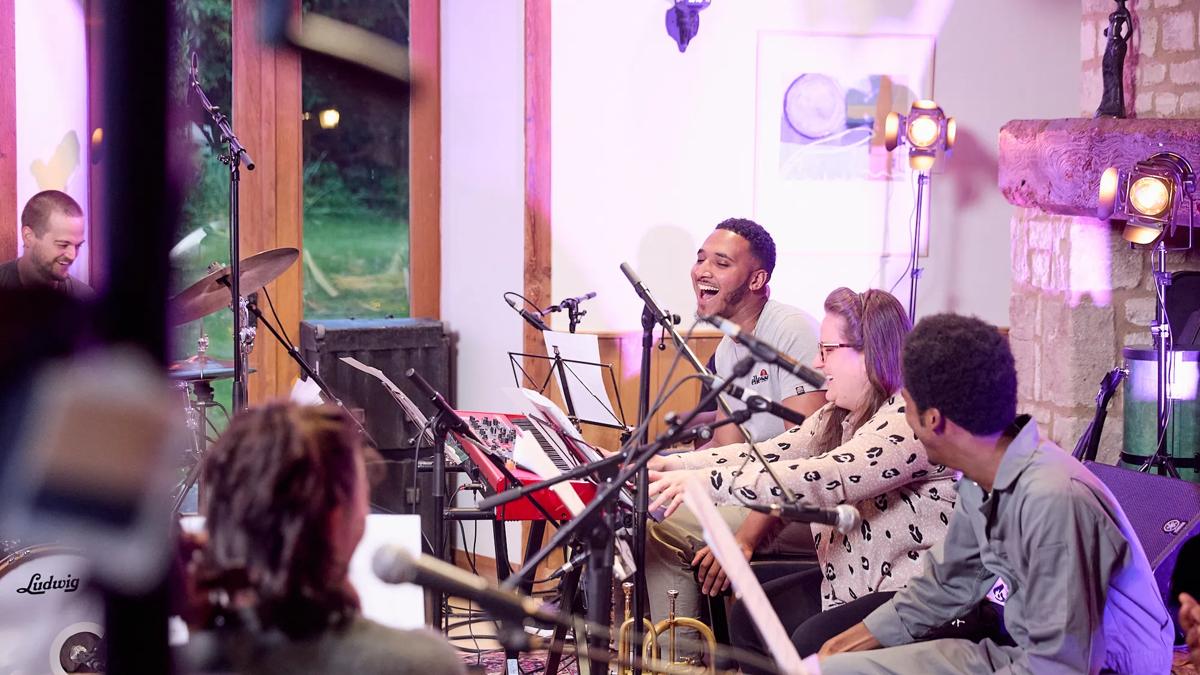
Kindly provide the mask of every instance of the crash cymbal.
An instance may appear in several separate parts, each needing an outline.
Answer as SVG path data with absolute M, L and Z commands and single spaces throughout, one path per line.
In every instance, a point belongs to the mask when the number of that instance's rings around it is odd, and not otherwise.
M 170 313 L 173 323 L 178 324 L 196 320 L 230 306 L 231 300 L 228 285 L 230 274 L 229 267 L 220 267 L 194 283 L 170 300 Z M 248 295 L 260 289 L 278 277 L 292 265 L 300 255 L 296 248 L 277 248 L 258 253 L 242 260 L 240 266 L 240 283 L 239 292 L 243 295 Z
M 219 379 L 232 377 L 234 370 L 231 362 L 217 359 L 206 354 L 197 354 L 185 359 L 179 360 L 172 363 L 167 367 L 169 379 L 185 381 Z
M 188 368 L 172 369 L 168 370 L 168 378 L 172 380 L 187 381 L 212 380 L 229 378 L 233 377 L 235 371 L 233 367 L 214 366 L 206 368 Z

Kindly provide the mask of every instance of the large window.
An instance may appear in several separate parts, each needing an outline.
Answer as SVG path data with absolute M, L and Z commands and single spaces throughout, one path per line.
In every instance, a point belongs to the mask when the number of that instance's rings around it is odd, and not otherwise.
M 304 315 L 305 319 L 405 316 L 410 312 L 409 271 L 409 110 L 401 100 L 380 95 L 327 62 L 305 57 L 302 67 L 304 194 Z M 409 33 L 408 0 L 304 0 L 304 11 L 315 12 L 359 26 L 407 46 Z
M 181 133 L 185 134 L 191 162 L 190 182 L 185 186 L 185 201 L 176 244 L 171 253 L 171 295 L 175 294 L 202 278 L 211 264 L 229 265 L 229 169 L 217 159 L 225 150 L 219 131 L 194 103 L 186 107 L 191 116 Z M 198 60 L 198 79 L 212 103 L 232 119 L 232 89 L 231 0 L 173 0 L 177 30 L 173 53 L 173 94 L 181 104 L 185 95 L 191 54 L 195 53 Z M 232 359 L 232 314 L 226 308 L 176 327 L 173 337 L 173 358 L 184 359 L 196 354 L 202 332 L 208 339 L 207 355 L 224 360 Z M 218 400 L 228 406 L 230 401 L 230 381 L 225 379 L 214 382 Z

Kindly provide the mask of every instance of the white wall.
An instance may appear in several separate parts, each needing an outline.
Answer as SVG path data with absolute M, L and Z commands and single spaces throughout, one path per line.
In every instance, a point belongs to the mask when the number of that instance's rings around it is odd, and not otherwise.
M 933 95 L 960 122 L 957 154 L 933 178 L 929 257 L 923 260 L 920 313 L 949 309 L 978 314 L 997 324 L 1008 324 L 1010 207 L 996 189 L 996 141 L 999 128 L 1008 119 L 1075 115 L 1078 104 L 1079 3 L 1074 0 L 856 0 L 717 0 L 701 14 L 700 32 L 683 55 L 663 29 L 668 3 L 650 0 L 611 0 L 607 3 L 555 2 L 552 13 L 552 145 L 553 299 L 596 290 L 583 329 L 636 330 L 641 308 L 617 266 L 624 260 L 633 264 L 664 305 L 687 316 L 694 306 L 687 274 L 696 248 L 716 222 L 733 215 L 754 216 L 757 47 L 762 30 L 826 33 L 935 35 Z M 458 334 L 458 407 L 498 411 L 509 407 L 499 391 L 512 383 L 505 352 L 521 347 L 521 323 L 500 298 L 501 291 L 523 287 L 523 3 L 444 0 L 442 4 L 442 136 L 443 317 Z M 817 314 L 824 295 L 837 285 L 890 287 L 903 273 L 906 255 L 885 259 L 781 260 L 774 295 Z M 485 525 L 479 533 L 479 553 L 491 555 L 491 534 Z M 510 555 L 516 558 L 519 543 L 516 528 L 510 528 Z M 822 226 L 814 236 L 837 237 L 839 228 Z M 903 280 L 894 291 L 906 302 L 908 286 Z
M 931 0 L 757 0 L 753 3 L 716 0 L 700 14 L 700 30 L 683 55 L 664 29 L 664 14 L 671 3 L 642 0 L 612 0 L 606 3 L 555 3 L 553 15 L 552 98 L 553 298 L 599 291 L 583 326 L 587 329 L 635 330 L 641 308 L 617 266 L 629 260 L 665 306 L 687 316 L 694 306 L 687 274 L 697 246 L 717 222 L 729 216 L 754 216 L 759 35 L 767 31 L 848 34 L 936 35 L 933 95 L 960 124 L 958 152 L 933 179 L 929 256 L 920 288 L 919 314 L 947 308 L 977 314 L 997 324 L 1008 324 L 1010 207 L 996 189 L 996 136 L 1001 123 L 1013 118 L 1073 116 L 1077 108 L 1079 2 L 1064 0 L 1017 0 L 1010 2 Z M 803 250 L 781 255 L 772 295 L 818 314 L 825 294 L 837 285 L 892 287 L 905 302 L 909 285 L 902 279 L 908 256 L 809 255 Z M 779 239 L 795 238 L 798 227 L 817 239 L 845 236 L 837 220 L 797 212 L 794 223 L 763 222 Z
M 84 11 L 81 0 L 16 0 L 14 5 L 16 32 L 16 124 L 17 204 L 5 206 L 20 211 L 33 195 L 45 189 L 56 189 L 66 192 L 80 204 L 87 217 L 88 201 L 88 158 L 90 134 L 87 117 L 87 71 Z M 70 272 L 83 280 L 88 281 L 88 257 L 85 249 L 72 266 Z M 18 254 L 23 249 L 18 221 Z
M 457 408 L 486 411 L 510 409 L 501 389 L 514 386 L 507 352 L 522 349 L 521 321 L 501 298 L 502 291 L 523 289 L 524 243 L 524 70 L 523 3 L 519 0 L 480 2 L 473 0 L 443 0 L 441 4 L 442 180 L 441 228 L 442 232 L 442 318 L 457 335 Z M 479 526 L 477 552 L 490 557 L 495 554 L 490 524 Z M 508 528 L 510 557 L 519 558 L 521 528 L 515 523 Z M 468 548 L 474 535 L 473 523 L 466 523 Z
M 1000 126 L 1012 119 L 1078 117 L 1080 84 L 1079 39 L 1081 4 L 1073 0 L 1009 0 L 1001 3 L 958 0 L 938 37 L 936 99 L 959 120 L 959 140 L 952 163 L 936 181 L 932 203 L 930 253 L 924 264 L 926 271 L 919 287 L 919 312 L 947 310 L 976 314 L 993 323 L 1008 326 L 1008 302 L 1011 291 L 1010 224 L 1013 209 L 997 189 L 998 153 L 997 142 Z

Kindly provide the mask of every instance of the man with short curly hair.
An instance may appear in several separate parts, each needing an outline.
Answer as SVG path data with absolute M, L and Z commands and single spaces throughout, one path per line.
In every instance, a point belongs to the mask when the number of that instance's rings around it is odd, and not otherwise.
M 859 624 L 827 642 L 822 649 L 821 673 L 973 673 L 996 672 L 1067 673 L 1164 673 L 1170 670 L 1173 628 L 1142 547 L 1118 503 L 1101 481 L 1057 445 L 1039 437 L 1036 423 L 1016 413 L 1016 374 L 1010 346 L 995 328 L 977 319 L 942 313 L 922 320 L 907 338 L 903 354 L 904 396 L 908 421 L 932 460 L 962 471 L 957 501 L 942 550 L 927 557 L 924 572 Z M 1016 646 L 948 639 L 918 642 L 923 636 L 982 600 L 1000 577 L 1007 589 L 1004 623 Z
M 818 337 L 816 320 L 799 309 L 771 298 L 769 283 L 776 264 L 776 246 L 767 229 L 747 218 L 730 218 L 720 222 L 699 248 L 690 273 L 699 316 L 718 316 L 737 324 L 742 331 L 778 348 L 804 364 L 814 359 Z M 667 590 L 678 590 L 677 612 L 685 616 L 698 616 L 701 591 L 716 596 L 730 584 L 711 550 L 704 544 L 701 526 L 687 509 L 682 510 L 650 528 L 647 544 L 647 581 L 651 611 L 655 622 L 666 618 L 668 611 Z M 748 557 L 756 548 L 782 553 L 806 552 L 812 549 L 807 526 L 794 526 L 779 536 L 780 523 L 765 514 L 752 513 L 741 507 L 724 507 L 722 513 Z M 807 416 L 825 404 L 824 392 L 810 390 L 800 378 L 776 365 L 758 363 L 746 376 L 732 379 L 735 384 Z M 726 336 L 719 342 L 710 367 L 716 375 L 730 379 L 736 362 L 750 355 L 748 348 Z M 790 425 L 768 413 L 757 413 L 744 425 L 755 442 L 779 436 Z M 740 432 L 730 424 L 716 428 L 712 440 L 714 447 L 744 442 Z M 680 643 L 680 653 L 695 658 L 699 651 L 691 641 Z M 725 396 L 732 411 L 743 409 L 747 405 L 735 397 Z M 703 417 L 703 422 L 713 422 L 724 416 L 715 407 Z
M 0 265 L 0 289 L 16 289 L 38 287 L 52 288 L 81 300 L 92 299 L 96 294 L 86 283 L 70 274 L 69 270 L 81 252 L 85 235 L 84 214 L 78 203 L 66 193 L 56 190 L 45 190 L 32 196 L 21 213 L 21 233 L 24 249 L 21 257 Z

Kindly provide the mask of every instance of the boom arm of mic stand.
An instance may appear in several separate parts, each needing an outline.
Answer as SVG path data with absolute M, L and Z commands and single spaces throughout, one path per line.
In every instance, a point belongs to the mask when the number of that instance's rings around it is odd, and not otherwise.
M 564 527 L 557 530 L 549 542 L 531 558 L 525 562 L 521 570 L 504 582 L 503 586 L 509 589 L 514 588 L 517 580 L 532 572 L 549 553 L 565 544 L 583 527 L 592 525 L 592 521 L 608 502 L 612 501 L 626 483 L 645 467 L 661 448 L 669 446 L 688 424 L 720 395 L 728 385 L 730 381 L 723 381 L 720 385 L 706 393 L 697 406 L 681 422 L 679 426 L 666 432 L 649 445 L 629 450 L 629 461 L 613 481 L 606 487 L 573 519 Z M 744 359 L 739 364 L 749 361 L 749 367 L 753 366 L 753 359 Z
M 231 155 L 235 164 L 240 163 L 245 164 L 247 170 L 255 170 L 255 164 L 243 145 L 234 133 L 225 115 L 217 107 L 212 104 L 198 82 L 192 82 L 191 87 L 198 100 L 220 131 L 224 139 L 229 145 Z
M 692 365 L 697 372 L 704 375 L 712 375 L 675 328 L 668 314 L 658 307 L 650 293 L 627 265 L 623 265 L 622 269 L 645 304 L 645 308 L 671 337 L 676 347 Z M 795 494 L 784 485 L 769 463 L 765 459 L 743 424 L 739 422 L 736 426 L 753 454 L 763 466 L 771 480 L 782 492 L 783 500 L 788 503 L 795 503 Z M 722 396 L 716 396 L 716 403 L 727 417 L 732 416 L 732 410 Z M 753 364 L 752 360 L 740 374 L 734 374 L 731 379 L 735 379 L 744 375 Z
M 619 453 L 591 463 L 581 465 L 553 477 L 504 491 L 480 500 L 476 506 L 481 509 L 491 509 L 521 498 L 528 494 L 544 489 L 565 481 L 589 475 L 621 463 L 626 458 L 623 453 Z
M 784 485 L 770 464 L 765 459 L 741 421 L 735 425 L 748 445 L 751 452 L 763 466 L 771 480 L 782 492 L 783 500 L 788 503 L 794 503 L 796 499 L 794 493 Z M 712 375 L 675 329 L 674 325 L 655 307 L 651 307 L 651 311 L 662 316 L 661 326 L 670 334 L 677 347 L 700 374 Z M 716 403 L 727 417 L 731 417 L 733 412 L 723 396 L 716 396 Z M 736 379 L 745 375 L 753 365 L 754 357 L 748 357 L 742 361 L 750 360 L 749 367 L 736 369 L 730 379 Z M 649 304 L 649 294 L 642 298 Z M 736 370 L 745 370 L 737 374 Z M 726 387 L 721 387 L 722 392 Z
M 256 303 L 248 300 L 247 308 L 256 318 L 259 323 L 265 326 L 275 339 L 296 363 L 307 377 L 318 386 L 324 396 L 340 408 L 346 409 L 344 404 L 340 398 L 334 394 L 322 377 L 311 367 L 293 345 L 286 341 L 273 325 L 264 315 Z M 361 433 L 374 447 L 378 447 L 378 445 L 362 423 L 354 416 L 350 415 Z

